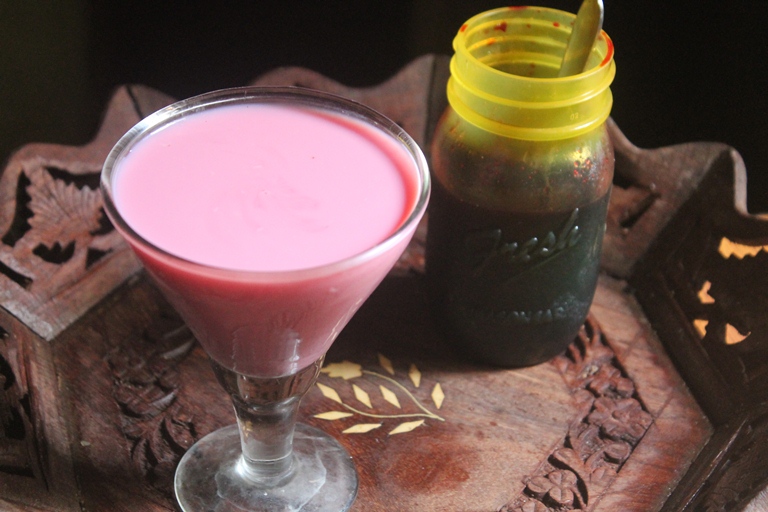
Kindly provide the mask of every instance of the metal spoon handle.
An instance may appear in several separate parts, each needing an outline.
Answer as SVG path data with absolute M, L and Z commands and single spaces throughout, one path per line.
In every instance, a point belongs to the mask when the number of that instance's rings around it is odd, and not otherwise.
M 604 9 L 602 0 L 584 0 L 579 9 L 564 56 L 559 73 L 560 77 L 568 76 L 581 73 L 584 69 L 588 57 L 596 38 L 602 27 L 603 21 Z

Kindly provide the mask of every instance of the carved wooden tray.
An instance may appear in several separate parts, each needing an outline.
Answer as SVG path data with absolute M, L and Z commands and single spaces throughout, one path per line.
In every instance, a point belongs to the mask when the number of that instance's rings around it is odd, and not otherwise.
M 653 150 L 637 149 L 611 125 L 618 158 L 600 281 L 590 317 L 581 333 L 565 353 L 548 363 L 522 370 L 493 369 L 464 362 L 444 345 L 426 315 L 422 274 L 424 225 L 397 267 L 348 326 L 330 352 L 321 378 L 302 403 L 302 420 L 335 435 L 353 454 L 361 479 L 356 511 L 533 511 L 556 510 L 625 511 L 680 510 L 730 511 L 762 506 L 758 493 L 768 484 L 768 296 L 768 222 L 745 213 L 745 169 L 736 151 L 719 143 L 695 143 Z M 0 510 L 46 510 L 133 511 L 175 510 L 171 481 L 177 460 L 197 438 L 235 420 L 226 397 L 215 381 L 202 350 L 146 277 L 103 213 L 97 187 L 101 164 L 116 139 L 142 117 L 173 100 L 143 86 L 124 86 L 115 91 L 95 140 L 82 148 L 30 143 L 10 157 L 0 180 Z M 404 126 L 425 149 L 444 101 L 447 58 L 425 55 L 376 88 L 350 89 L 305 69 L 278 69 L 254 83 L 304 86 L 336 92 L 373 106 Z

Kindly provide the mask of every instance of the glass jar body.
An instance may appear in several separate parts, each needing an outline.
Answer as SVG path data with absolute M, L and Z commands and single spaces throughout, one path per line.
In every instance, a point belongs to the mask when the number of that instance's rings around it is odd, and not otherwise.
M 574 338 L 585 319 L 595 292 L 614 164 L 613 149 L 604 123 L 592 130 L 569 138 L 539 141 L 516 139 L 490 132 L 471 124 L 449 107 L 438 124 L 432 146 L 433 193 L 430 206 L 426 255 L 426 269 L 432 311 L 447 338 L 476 360 L 508 367 L 527 366 L 543 362 L 563 351 Z

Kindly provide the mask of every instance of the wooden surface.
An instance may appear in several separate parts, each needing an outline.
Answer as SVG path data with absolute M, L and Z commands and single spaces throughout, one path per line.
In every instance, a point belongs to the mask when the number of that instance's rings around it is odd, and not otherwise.
M 717 143 L 695 143 L 654 150 L 637 149 L 611 125 L 618 161 L 598 290 L 586 327 L 567 351 L 550 362 L 522 370 L 499 370 L 464 362 L 443 343 L 427 315 L 422 274 L 424 224 L 398 266 L 355 317 L 332 348 L 318 383 L 302 401 L 302 420 L 332 433 L 353 455 L 361 483 L 355 511 L 545 511 L 762 510 L 768 478 L 768 361 L 766 275 L 768 223 L 744 212 L 744 164 L 731 148 Z M 172 492 L 173 471 L 184 450 L 205 434 L 235 419 L 201 349 L 143 272 L 104 216 L 96 185 L 101 164 L 115 140 L 138 120 L 173 99 L 140 85 L 117 89 L 96 138 L 80 148 L 31 143 L 10 157 L 0 181 L 0 510 L 125 511 L 175 510 Z M 331 91 L 367 103 L 400 123 L 425 149 L 444 101 L 447 58 L 426 55 L 377 88 L 351 89 L 304 69 L 280 69 L 259 78 L 255 83 L 304 86 Z

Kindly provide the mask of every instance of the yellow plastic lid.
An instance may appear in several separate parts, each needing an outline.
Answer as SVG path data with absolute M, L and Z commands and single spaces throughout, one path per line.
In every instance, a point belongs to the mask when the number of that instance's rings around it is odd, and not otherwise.
M 455 53 L 451 61 L 451 76 L 448 82 L 447 95 L 450 104 L 457 114 L 476 126 L 499 135 L 527 140 L 556 140 L 580 135 L 600 126 L 609 117 L 612 104 L 610 86 L 615 75 L 612 43 L 606 32 L 601 32 L 591 52 L 584 72 L 569 77 L 557 77 L 558 72 L 575 18 L 574 14 L 542 7 L 507 7 L 484 12 L 473 17 L 462 26 L 453 42 Z

